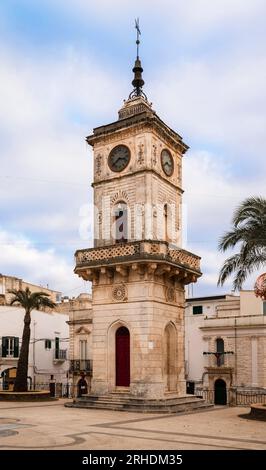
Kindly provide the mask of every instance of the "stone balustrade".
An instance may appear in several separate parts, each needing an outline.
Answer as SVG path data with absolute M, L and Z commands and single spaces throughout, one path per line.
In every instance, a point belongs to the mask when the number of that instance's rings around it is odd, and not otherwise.
M 183 249 L 172 249 L 167 242 L 159 241 L 147 241 L 141 241 L 122 243 L 118 243 L 114 245 L 87 249 L 79 250 L 75 253 L 76 259 L 76 268 L 80 268 L 86 266 L 92 266 L 104 263 L 110 263 L 119 261 L 144 260 L 161 260 L 184 266 L 189 269 L 195 271 L 200 272 L 200 257 L 197 256 Z

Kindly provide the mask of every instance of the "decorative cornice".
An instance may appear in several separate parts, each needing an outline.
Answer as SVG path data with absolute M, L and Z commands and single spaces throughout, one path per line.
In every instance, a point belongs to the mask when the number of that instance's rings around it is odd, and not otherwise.
M 93 323 L 92 319 L 80 319 L 78 320 L 66 321 L 67 324 L 71 326 L 74 325 L 93 324 L 91 323 Z
M 139 114 L 123 119 L 114 122 L 94 129 L 94 133 L 86 138 L 89 145 L 93 146 L 99 142 L 103 142 L 105 138 L 113 134 L 117 135 L 126 131 L 130 128 L 138 127 L 138 133 L 140 129 L 153 130 L 160 138 L 165 140 L 169 145 L 184 155 L 189 148 L 183 141 L 182 137 L 165 124 L 153 111 L 146 111 Z
M 104 184 L 106 185 L 107 183 L 115 181 L 120 179 L 123 178 L 123 179 L 131 177 L 135 175 L 142 174 L 152 174 L 156 175 L 159 179 L 165 182 L 165 181 L 174 188 L 179 190 L 182 195 L 185 191 L 177 184 L 173 183 L 169 178 L 165 177 L 164 177 L 158 172 L 154 169 L 146 168 L 141 168 L 143 169 L 136 170 L 129 173 L 117 176 L 115 174 L 115 176 L 111 178 L 107 178 L 93 182 L 91 185 L 93 187 L 100 186 L 98 185 Z

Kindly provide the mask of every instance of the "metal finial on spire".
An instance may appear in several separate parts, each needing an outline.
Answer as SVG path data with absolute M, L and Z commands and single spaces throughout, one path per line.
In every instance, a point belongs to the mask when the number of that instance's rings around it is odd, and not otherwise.
M 139 46 L 140 42 L 139 37 L 141 33 L 139 25 L 139 18 L 135 19 L 135 27 L 137 31 L 137 37 L 136 41 L 137 49 L 137 56 L 133 70 L 134 74 L 134 78 L 132 82 L 134 89 L 129 95 L 129 99 L 136 97 L 142 96 L 146 101 L 148 99 L 142 89 L 143 86 L 145 82 L 144 81 L 142 77 L 143 68 L 142 68 L 140 59 L 139 58 Z
M 140 42 L 139 37 L 141 34 L 140 28 L 139 25 L 139 18 L 135 19 L 135 27 L 137 31 L 137 37 L 136 41 L 137 47 L 137 58 L 139 58 L 139 46 Z

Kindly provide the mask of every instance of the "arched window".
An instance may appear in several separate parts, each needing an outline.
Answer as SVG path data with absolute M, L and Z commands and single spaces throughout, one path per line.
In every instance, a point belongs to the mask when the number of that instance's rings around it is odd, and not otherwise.
M 128 238 L 128 220 L 127 205 L 123 202 L 119 202 L 115 207 L 114 216 L 115 214 L 115 241 L 116 243 L 127 242 Z
M 220 366 L 224 364 L 224 340 L 222 338 L 218 338 L 216 339 L 216 343 L 217 361 L 217 365 Z

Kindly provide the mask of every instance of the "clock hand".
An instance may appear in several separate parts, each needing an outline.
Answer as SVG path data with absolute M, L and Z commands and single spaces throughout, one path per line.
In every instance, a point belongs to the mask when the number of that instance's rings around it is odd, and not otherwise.
M 123 157 L 119 156 L 114 160 L 114 164 L 115 164 L 122 158 L 123 161 Z

